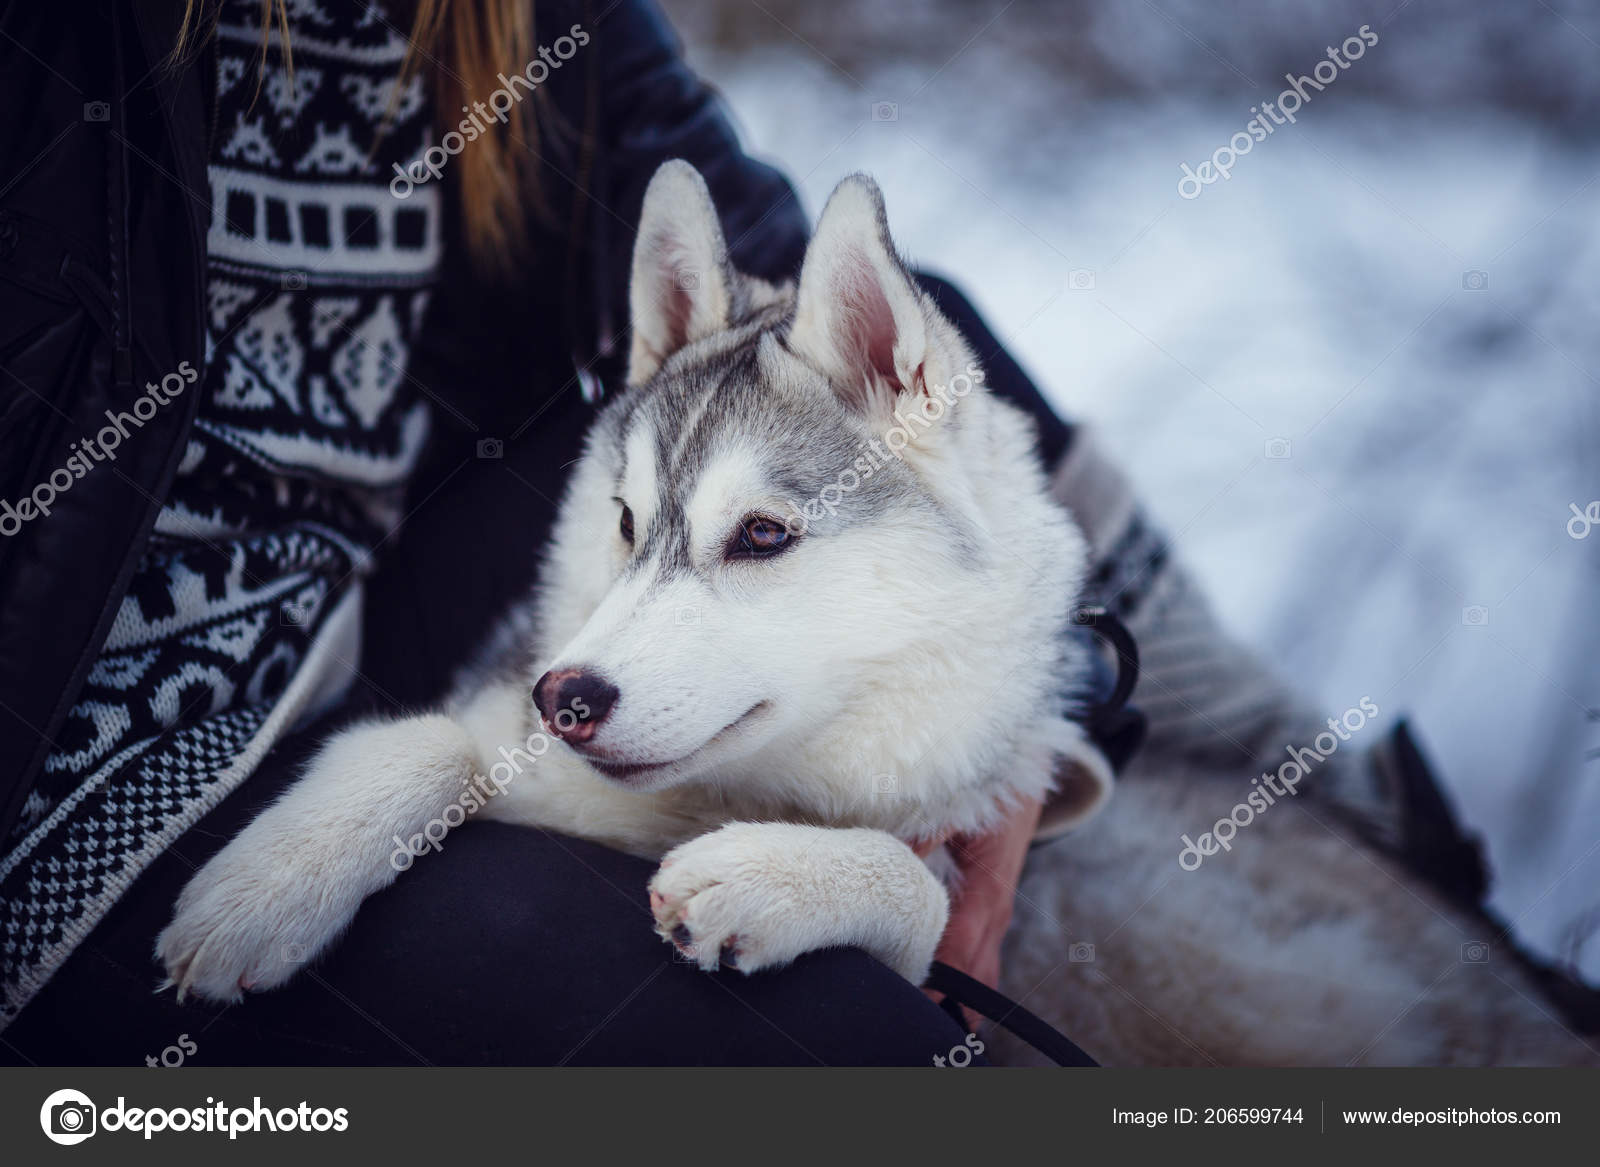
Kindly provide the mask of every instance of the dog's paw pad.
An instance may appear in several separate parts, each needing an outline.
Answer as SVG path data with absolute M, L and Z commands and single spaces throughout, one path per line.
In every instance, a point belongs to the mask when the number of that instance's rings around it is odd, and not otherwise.
M 672 929 L 668 940 L 685 960 L 708 970 L 720 967 L 741 971 L 748 971 L 741 962 L 741 938 L 737 936 L 727 937 L 714 946 L 702 944 L 696 940 L 695 934 L 689 925 L 680 923 Z

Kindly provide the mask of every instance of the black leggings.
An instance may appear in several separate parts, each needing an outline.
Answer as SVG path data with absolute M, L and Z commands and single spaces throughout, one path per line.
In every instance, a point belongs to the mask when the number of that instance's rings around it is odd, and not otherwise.
M 591 410 L 569 389 L 521 440 L 507 442 L 500 458 L 476 458 L 477 434 L 443 435 L 444 457 L 413 494 L 418 503 L 371 589 L 361 681 L 343 711 L 283 742 L 253 776 L 150 866 L 0 1039 L 0 1060 L 55 1064 L 144 1064 L 147 1058 L 203 1064 L 931 1065 L 963 1041 L 963 1032 L 924 993 L 857 949 L 811 953 L 784 970 L 748 976 L 728 970 L 707 974 L 678 958 L 653 932 L 645 888 L 654 865 L 581 840 L 501 824 L 476 823 L 451 833 L 444 847 L 364 904 L 347 936 L 285 987 L 230 1007 L 177 1003 L 172 992 L 154 993 L 160 974 L 151 953 L 179 892 L 193 872 L 293 781 L 303 760 L 336 724 L 363 712 L 409 710 L 439 697 L 440 683 L 482 637 L 495 614 L 525 586 Z M 1048 457 L 1059 456 L 1070 435 L 953 287 L 927 280 L 944 311 L 960 323 L 989 368 L 990 386 L 1038 415 Z

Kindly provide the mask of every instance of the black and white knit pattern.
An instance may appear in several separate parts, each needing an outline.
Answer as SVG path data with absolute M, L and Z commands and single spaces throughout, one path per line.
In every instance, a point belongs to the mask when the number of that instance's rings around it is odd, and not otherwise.
M 83 783 L 28 835 L 28 846 L 16 848 L 0 865 L 0 923 L 3 927 L 4 997 L 0 1005 L 0 1024 L 8 1023 L 147 864 L 192 822 L 195 807 L 208 805 L 218 795 L 217 776 L 238 755 L 266 718 L 269 709 L 259 705 L 240 708 L 172 731 L 157 740 L 134 743 L 91 780 Z
M 398 524 L 403 488 L 427 437 L 431 413 L 405 369 L 441 255 L 438 187 L 419 184 L 404 201 L 390 194 L 391 165 L 417 157 L 428 141 L 429 105 L 420 76 L 395 92 L 408 41 L 379 5 L 290 0 L 291 79 L 276 36 L 260 72 L 260 0 L 224 0 L 217 28 L 207 296 L 207 348 L 198 389 L 203 395 L 176 481 L 107 639 L 12 834 L 0 847 L 0 1027 L 10 1020 L 152 858 L 248 775 L 237 763 L 247 744 L 257 757 L 275 705 L 300 675 L 328 613 L 367 569 L 371 549 Z

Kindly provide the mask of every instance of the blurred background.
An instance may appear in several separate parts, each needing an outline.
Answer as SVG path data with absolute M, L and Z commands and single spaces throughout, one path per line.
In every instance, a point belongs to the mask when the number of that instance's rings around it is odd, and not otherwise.
M 1492 903 L 1531 947 L 1600 983 L 1600 122 L 1600 6 L 1568 0 L 1508 4 L 1407 0 L 1204 3 L 1199 0 L 836 0 L 662 0 L 699 71 L 722 89 L 750 148 L 787 171 L 814 217 L 839 177 L 863 169 L 883 185 L 896 238 L 913 261 L 960 283 L 1064 415 L 1093 424 L 1211 595 L 1226 625 L 1332 716 L 1370 695 L 1390 721 L 1410 717 L 1468 828 L 1484 836 L 1496 878 Z M 1177 188 L 1270 101 L 1366 24 L 1378 42 L 1210 185 Z

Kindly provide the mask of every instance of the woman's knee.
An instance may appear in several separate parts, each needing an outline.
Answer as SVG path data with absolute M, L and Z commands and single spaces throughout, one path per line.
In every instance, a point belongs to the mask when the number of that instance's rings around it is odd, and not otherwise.
M 394 887 L 369 901 L 342 947 L 328 961 L 325 978 L 381 1018 L 386 1011 L 419 1018 L 430 1060 L 548 1064 L 930 1064 L 964 1036 L 916 987 L 856 949 L 811 953 L 786 969 L 748 976 L 727 969 L 706 974 L 655 936 L 645 888 L 655 865 L 584 841 L 503 824 L 477 824 L 448 836 L 440 853 L 422 856 Z

